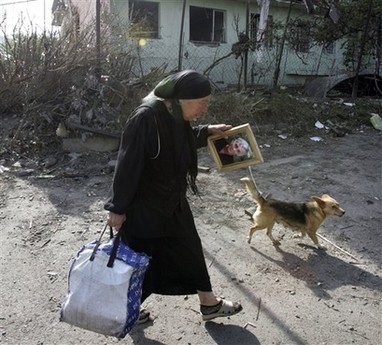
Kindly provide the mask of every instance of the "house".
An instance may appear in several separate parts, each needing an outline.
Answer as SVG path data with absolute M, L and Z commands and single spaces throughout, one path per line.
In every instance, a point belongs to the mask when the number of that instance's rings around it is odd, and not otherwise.
M 98 7 L 102 19 L 106 13 L 112 19 L 111 38 L 117 27 L 123 34 L 124 44 L 131 49 L 132 54 L 138 54 L 139 64 L 136 68 L 136 74 L 144 74 L 154 67 L 165 66 L 170 70 L 190 68 L 207 73 L 216 86 L 224 88 L 242 81 L 244 72 L 246 84 L 261 85 L 272 85 L 275 77 L 275 70 L 279 65 L 278 84 L 289 85 L 302 85 L 309 77 L 339 74 L 344 70 L 340 48 L 335 45 L 328 47 L 313 47 L 307 39 L 303 28 L 296 30 L 296 43 L 293 48 L 287 45 L 283 47 L 282 59 L 278 60 L 283 29 L 289 11 L 290 1 L 286 0 L 156 0 L 145 1 L 141 0 L 54 0 L 52 11 L 56 20 L 55 25 L 61 25 L 64 30 L 74 26 L 79 30 L 94 24 Z M 291 5 L 290 16 L 295 18 L 309 15 L 313 8 L 313 0 L 296 0 Z M 261 45 L 254 43 L 261 40 Z

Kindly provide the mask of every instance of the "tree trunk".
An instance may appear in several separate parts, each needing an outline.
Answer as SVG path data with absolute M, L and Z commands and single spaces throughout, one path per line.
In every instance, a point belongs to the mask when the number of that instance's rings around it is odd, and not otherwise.
M 276 66 L 274 74 L 273 83 L 273 88 L 274 90 L 277 86 L 280 72 L 280 67 L 284 49 L 286 38 L 287 28 L 289 21 L 293 0 L 290 0 L 289 5 L 285 26 L 281 43 L 280 50 L 279 54 L 277 58 Z
M 361 43 L 359 53 L 357 66 L 356 68 L 352 91 L 352 97 L 353 99 L 357 98 L 359 81 L 359 74 L 361 66 L 363 55 L 364 50 L 366 42 L 367 34 L 368 29 L 371 15 L 371 11 L 373 6 L 373 1 L 369 0 L 367 17 L 366 19 L 365 26 Z

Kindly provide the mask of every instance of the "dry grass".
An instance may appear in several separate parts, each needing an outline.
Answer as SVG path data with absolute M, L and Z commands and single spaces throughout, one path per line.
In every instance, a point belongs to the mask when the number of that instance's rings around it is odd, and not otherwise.
M 285 91 L 270 92 L 260 93 L 255 96 L 243 93 L 228 93 L 215 95 L 210 108 L 210 114 L 202 120 L 209 122 L 220 122 L 229 123 L 235 126 L 244 123 L 250 123 L 253 128 L 259 131 L 266 132 L 284 132 L 299 138 L 315 131 L 315 124 L 317 120 L 323 124 L 330 123 L 340 127 L 344 127 L 350 130 L 357 127 L 364 126 L 370 126 L 370 114 L 375 113 L 382 114 L 382 102 L 376 99 L 360 98 L 355 101 L 343 99 L 324 99 L 318 100 L 302 96 L 302 90 L 298 89 L 288 89 Z M 354 106 L 345 105 L 347 103 L 354 103 Z
M 135 53 L 136 47 L 121 49 L 119 42 L 102 42 L 102 54 L 99 66 L 94 46 L 94 30 L 85 31 L 79 36 L 71 36 L 70 32 L 66 37 L 44 34 L 39 36 L 34 33 L 26 35 L 16 30 L 10 38 L 5 35 L 5 43 L 0 48 L 0 116 L 5 124 L 12 115 L 14 126 L 3 126 L 1 134 L 0 154 L 6 152 L 37 152 L 44 150 L 59 149 L 60 140 L 56 135 L 56 129 L 60 123 L 69 121 L 115 133 L 121 132 L 128 117 L 140 101 L 165 74 L 168 66 L 159 66 L 146 75 L 138 71 L 139 62 Z M 274 132 L 281 131 L 299 137 L 314 129 L 314 123 L 318 120 L 324 123 L 328 120 L 344 126 L 370 125 L 369 118 L 372 112 L 382 114 L 380 101 L 358 99 L 355 107 L 348 107 L 337 101 L 317 101 L 303 97 L 299 89 L 288 89 L 283 91 L 266 92 L 258 90 L 255 95 L 249 93 L 225 92 L 214 95 L 209 114 L 199 121 L 206 123 L 229 123 L 235 126 L 249 122 L 255 130 Z
M 16 152 L 35 151 L 57 147 L 60 142 L 55 133 L 59 123 L 69 121 L 95 128 L 117 133 L 121 131 L 129 113 L 140 101 L 142 96 L 148 93 L 151 83 L 158 81 L 163 75 L 165 66 L 160 66 L 148 75 L 143 75 L 135 70 L 136 62 L 135 47 L 121 47 L 120 43 L 106 41 L 106 35 L 103 36 L 101 57 L 97 55 L 94 42 L 94 30 L 90 29 L 79 34 L 68 32 L 65 37 L 46 33 L 38 35 L 34 32 L 25 34 L 19 28 L 10 37 L 4 32 L 5 41 L 0 47 L 0 117 L 7 118 L 11 116 L 17 119 L 17 125 L 7 133 L 0 133 L 5 137 L 1 144 L 0 152 L 6 152 L 9 148 Z

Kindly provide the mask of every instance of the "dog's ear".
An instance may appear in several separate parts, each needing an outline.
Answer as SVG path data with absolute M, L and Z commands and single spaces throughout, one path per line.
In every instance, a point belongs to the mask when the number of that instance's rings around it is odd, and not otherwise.
M 324 208 L 325 206 L 325 201 L 321 199 L 322 198 L 316 196 L 312 196 L 311 198 L 318 203 L 318 204 L 320 208 Z

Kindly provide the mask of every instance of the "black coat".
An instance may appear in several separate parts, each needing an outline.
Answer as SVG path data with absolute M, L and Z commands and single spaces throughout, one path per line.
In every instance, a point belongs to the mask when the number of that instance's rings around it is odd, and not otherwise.
M 178 123 L 168 111 L 163 102 L 158 101 L 150 105 L 144 105 L 137 108 L 128 121 L 122 136 L 113 182 L 112 195 L 105 205 L 105 209 L 120 214 L 124 213 L 128 216 L 123 228 L 135 235 L 143 237 L 184 236 L 189 232 L 195 231 L 192 215 L 186 197 L 187 184 L 186 177 L 190 161 L 190 150 L 187 140 L 187 134 L 184 122 Z M 192 129 L 196 139 L 197 147 L 207 146 L 207 126 L 199 126 Z
M 105 209 L 120 214 L 126 213 L 127 218 L 120 231 L 123 241 L 136 251 L 145 253 L 151 258 L 149 267 L 145 275 L 142 292 L 142 302 L 152 293 L 171 295 L 195 294 L 198 290 L 212 291 L 210 280 L 203 253 L 202 246 L 186 196 L 186 177 L 191 159 L 190 148 L 186 139 L 187 129 L 184 124 L 177 123 L 162 102 L 157 102 L 152 106 L 141 106 L 136 109 L 127 123 L 123 133 L 114 177 L 111 197 L 105 205 Z M 207 146 L 207 126 L 193 128 L 197 147 Z

